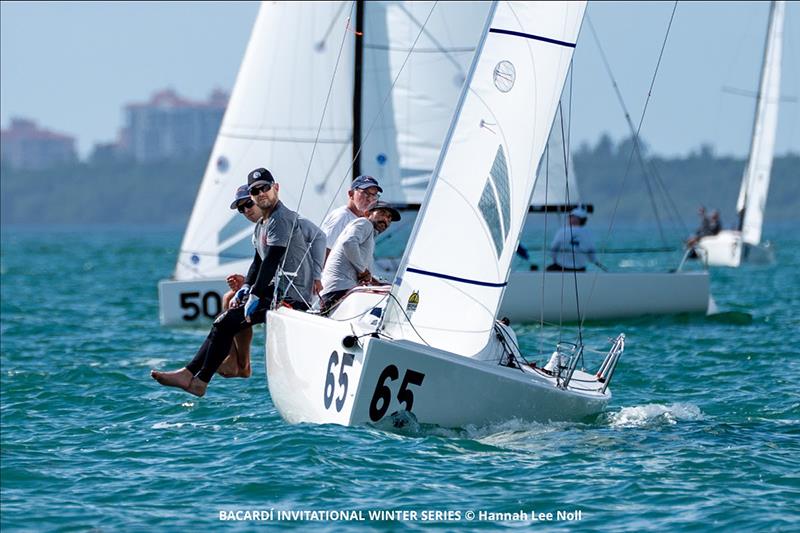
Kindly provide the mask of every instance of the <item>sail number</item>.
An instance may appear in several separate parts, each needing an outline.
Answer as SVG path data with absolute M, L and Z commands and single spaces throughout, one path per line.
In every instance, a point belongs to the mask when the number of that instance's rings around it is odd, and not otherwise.
M 389 408 L 392 397 L 392 391 L 386 383 L 396 381 L 399 377 L 399 373 L 398 368 L 394 365 L 388 365 L 380 374 L 369 408 L 369 413 L 370 419 L 374 422 L 379 421 L 386 413 Z M 399 403 L 405 403 L 405 409 L 410 412 L 413 406 L 414 400 L 413 392 L 408 387 L 411 385 L 421 386 L 424 380 L 425 374 L 408 368 L 405 373 L 396 397 Z
M 214 291 L 207 292 L 201 296 L 201 292 L 195 291 L 190 292 L 183 292 L 179 294 L 181 308 L 188 312 L 182 315 L 183 320 L 192 321 L 203 315 L 209 318 L 214 319 L 222 310 L 222 300 L 219 294 Z
M 334 402 L 334 398 L 337 380 L 334 371 L 334 367 L 339 365 L 339 356 L 337 351 L 333 351 L 330 356 L 327 367 L 323 398 L 325 409 L 329 409 Z M 352 366 L 354 361 L 354 355 L 346 352 L 342 354 L 341 366 L 339 366 L 338 379 L 338 383 L 342 390 L 341 395 L 335 399 L 335 407 L 337 412 L 341 412 L 345 402 L 348 386 L 348 376 L 345 371 L 345 367 Z

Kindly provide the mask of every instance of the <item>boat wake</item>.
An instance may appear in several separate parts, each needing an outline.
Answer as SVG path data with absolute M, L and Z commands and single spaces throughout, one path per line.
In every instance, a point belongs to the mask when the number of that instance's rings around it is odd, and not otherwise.
M 668 405 L 656 404 L 651 404 L 623 408 L 619 411 L 604 415 L 609 425 L 616 428 L 645 427 L 656 427 L 676 424 L 681 421 L 703 420 L 703 414 L 696 405 L 684 403 L 677 403 Z

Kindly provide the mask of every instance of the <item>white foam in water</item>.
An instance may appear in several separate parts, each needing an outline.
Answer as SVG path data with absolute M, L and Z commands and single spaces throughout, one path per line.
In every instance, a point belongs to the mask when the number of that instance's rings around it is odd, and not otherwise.
M 692 404 L 678 403 L 669 405 L 652 404 L 622 408 L 619 412 L 609 414 L 609 422 L 612 427 L 641 427 L 666 423 L 671 425 L 676 424 L 680 421 L 693 420 L 702 420 L 703 416 L 699 408 Z

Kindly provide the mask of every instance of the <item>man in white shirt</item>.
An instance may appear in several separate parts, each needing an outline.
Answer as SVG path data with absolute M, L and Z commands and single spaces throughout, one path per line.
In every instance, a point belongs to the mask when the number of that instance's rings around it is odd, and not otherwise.
M 366 217 L 357 218 L 349 223 L 342 232 L 331 251 L 322 274 L 321 311 L 327 312 L 351 289 L 360 284 L 380 283 L 371 274 L 376 235 L 386 231 L 393 221 L 399 221 L 401 217 L 399 212 L 388 204 L 379 201 L 368 212 Z
M 365 175 L 361 175 L 352 181 L 348 196 L 348 203 L 332 211 L 324 220 L 320 228 L 326 234 L 326 258 L 331 252 L 338 237 L 349 223 L 358 218 L 366 216 L 368 210 L 376 204 L 380 195 L 383 191 L 374 177 Z
M 594 242 L 590 232 L 585 226 L 588 216 L 587 211 L 582 207 L 578 207 L 570 211 L 568 226 L 560 228 L 553 239 L 550 250 L 553 263 L 547 267 L 547 271 L 574 271 L 581 272 L 585 271 L 587 262 L 593 263 L 605 271 L 605 268 L 596 259 Z

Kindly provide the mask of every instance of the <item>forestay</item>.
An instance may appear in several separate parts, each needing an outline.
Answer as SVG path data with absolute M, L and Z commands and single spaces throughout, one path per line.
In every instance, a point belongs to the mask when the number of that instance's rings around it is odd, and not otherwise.
M 353 36 L 345 28 L 352 2 L 271 2 L 262 4 L 215 144 L 183 239 L 174 277 L 179 280 L 224 276 L 232 272 L 245 272 L 252 257 L 252 225 L 229 206 L 237 186 L 245 182 L 248 171 L 261 166 L 267 166 L 280 184 L 281 200 L 316 223 L 321 223 L 351 162 L 353 63 Z M 313 150 L 310 183 L 325 183 L 329 186 L 307 187 L 299 204 L 301 191 Z M 325 108 L 329 88 L 330 98 Z
M 737 210 L 742 217 L 741 228 L 743 241 L 754 245 L 759 243 L 761 239 L 764 212 L 769 184 L 774 151 L 780 94 L 780 74 L 785 2 L 780 1 L 772 3 L 759 91 L 749 158 L 743 178 L 737 203 Z
M 466 356 L 477 355 L 487 344 L 528 208 L 537 169 L 548 138 L 585 9 L 585 2 L 501 2 L 492 10 L 454 120 L 392 290 L 393 305 L 388 306 L 382 327 L 388 336 L 420 342 Z

